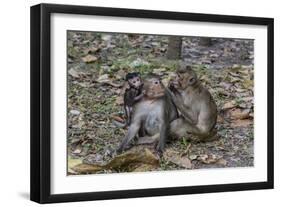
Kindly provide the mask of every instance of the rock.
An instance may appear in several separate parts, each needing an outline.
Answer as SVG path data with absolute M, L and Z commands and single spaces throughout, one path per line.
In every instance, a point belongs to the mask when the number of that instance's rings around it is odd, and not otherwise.
M 70 110 L 70 113 L 73 115 L 79 115 L 80 113 L 80 111 L 76 110 Z
M 129 66 L 132 68 L 138 67 L 146 65 L 148 65 L 150 64 L 146 61 L 139 58 L 137 58 L 137 59 L 132 62 L 131 62 Z
M 82 148 L 81 147 L 77 147 L 73 152 L 73 154 L 80 154 L 82 152 Z
M 193 154 L 189 156 L 189 159 L 192 160 L 196 160 L 198 156 L 199 155 L 195 155 Z

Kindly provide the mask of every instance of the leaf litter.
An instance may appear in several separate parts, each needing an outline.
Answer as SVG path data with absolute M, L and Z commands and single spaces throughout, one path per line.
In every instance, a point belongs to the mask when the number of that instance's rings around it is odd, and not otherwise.
M 137 145 L 124 153 L 115 157 L 111 157 L 111 151 L 116 148 L 126 134 L 127 129 L 113 123 L 124 123 L 123 100 L 124 78 L 127 72 L 137 71 L 141 73 L 143 77 L 151 73 L 160 76 L 166 87 L 177 66 L 177 62 L 165 60 L 165 56 L 167 49 L 167 37 L 163 36 L 143 35 L 109 34 L 85 32 L 72 32 L 68 33 L 68 167 L 69 174 L 105 173 L 133 171 L 166 170 L 253 166 L 254 159 L 253 150 L 254 93 L 253 88 L 254 71 L 253 60 L 253 43 L 248 40 L 241 40 L 213 38 L 214 45 L 206 48 L 198 45 L 199 37 L 183 37 L 183 45 L 182 58 L 194 68 L 203 84 L 209 89 L 217 104 L 219 113 L 217 127 L 220 139 L 210 142 L 188 144 L 180 140 L 173 140 L 168 142 L 162 158 L 157 157 L 152 144 Z M 220 48 L 229 48 L 224 51 Z M 186 140 L 192 135 L 187 135 Z

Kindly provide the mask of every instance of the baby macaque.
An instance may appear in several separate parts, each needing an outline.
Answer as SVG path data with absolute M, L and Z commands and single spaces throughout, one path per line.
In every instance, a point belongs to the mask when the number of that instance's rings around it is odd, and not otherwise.
M 162 83 L 158 77 L 152 77 L 145 80 L 143 88 L 144 90 L 144 95 L 141 101 L 137 102 L 133 108 L 132 119 L 127 134 L 117 150 L 117 152 L 122 152 L 127 146 L 132 139 L 141 131 L 143 131 L 142 134 L 149 136 L 159 136 L 158 143 L 156 149 L 160 154 L 164 149 L 167 138 L 169 130 L 169 126 L 170 122 L 177 118 L 177 111 L 174 105 L 169 97 L 165 88 Z
M 133 72 L 134 73 L 129 73 L 126 75 L 127 87 L 124 94 L 124 107 L 126 120 L 126 124 L 129 125 L 130 125 L 131 122 L 132 112 L 133 107 L 143 96 L 142 90 L 143 84 L 142 80 L 139 73 Z
M 191 133 L 197 135 L 201 141 L 206 141 L 212 138 L 216 133 L 215 128 L 217 117 L 217 107 L 215 102 L 208 90 L 201 84 L 197 77 L 196 73 L 188 66 L 182 66 L 177 72 L 176 77 L 170 81 L 169 88 L 169 93 L 174 103 L 181 114 L 180 118 L 171 123 L 171 133 L 177 137 L 182 137 L 186 135 L 186 133 Z

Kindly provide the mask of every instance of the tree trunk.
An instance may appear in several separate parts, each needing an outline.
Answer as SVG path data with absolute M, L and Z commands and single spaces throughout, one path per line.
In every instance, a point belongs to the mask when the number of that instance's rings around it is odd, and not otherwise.
M 167 59 L 169 59 L 176 60 L 181 58 L 182 39 L 181 37 L 177 36 L 170 36 L 168 40 L 168 44 L 167 57 L 166 55 Z

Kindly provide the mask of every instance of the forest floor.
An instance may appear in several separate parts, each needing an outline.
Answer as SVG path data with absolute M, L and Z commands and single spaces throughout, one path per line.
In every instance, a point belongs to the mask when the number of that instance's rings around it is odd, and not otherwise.
M 117 120 L 124 120 L 122 89 L 125 75 L 129 72 L 135 71 L 140 72 L 144 79 L 149 72 L 159 75 L 165 86 L 171 75 L 178 68 L 178 62 L 165 59 L 168 43 L 168 36 L 146 35 L 133 35 L 70 31 L 67 38 L 68 74 L 68 134 L 67 138 L 69 174 L 83 173 L 83 170 L 74 170 L 73 166 L 81 163 L 98 165 L 107 167 L 99 168 L 86 173 L 99 173 L 133 171 L 191 169 L 237 167 L 248 167 L 254 165 L 254 132 L 253 128 L 254 100 L 253 81 L 254 69 L 253 63 L 254 55 L 253 40 L 212 38 L 212 46 L 199 46 L 199 37 L 184 37 L 182 47 L 182 60 L 193 67 L 203 84 L 211 93 L 218 107 L 219 112 L 217 126 L 219 139 L 211 142 L 192 142 L 186 137 L 167 143 L 164 154 L 161 158 L 156 156 L 152 146 L 136 146 L 128 151 L 134 154 L 145 151 L 139 158 L 144 159 L 143 155 L 157 161 L 150 167 L 141 168 L 137 167 L 119 167 L 107 166 L 112 159 L 111 154 L 125 136 L 127 129 L 119 126 Z

